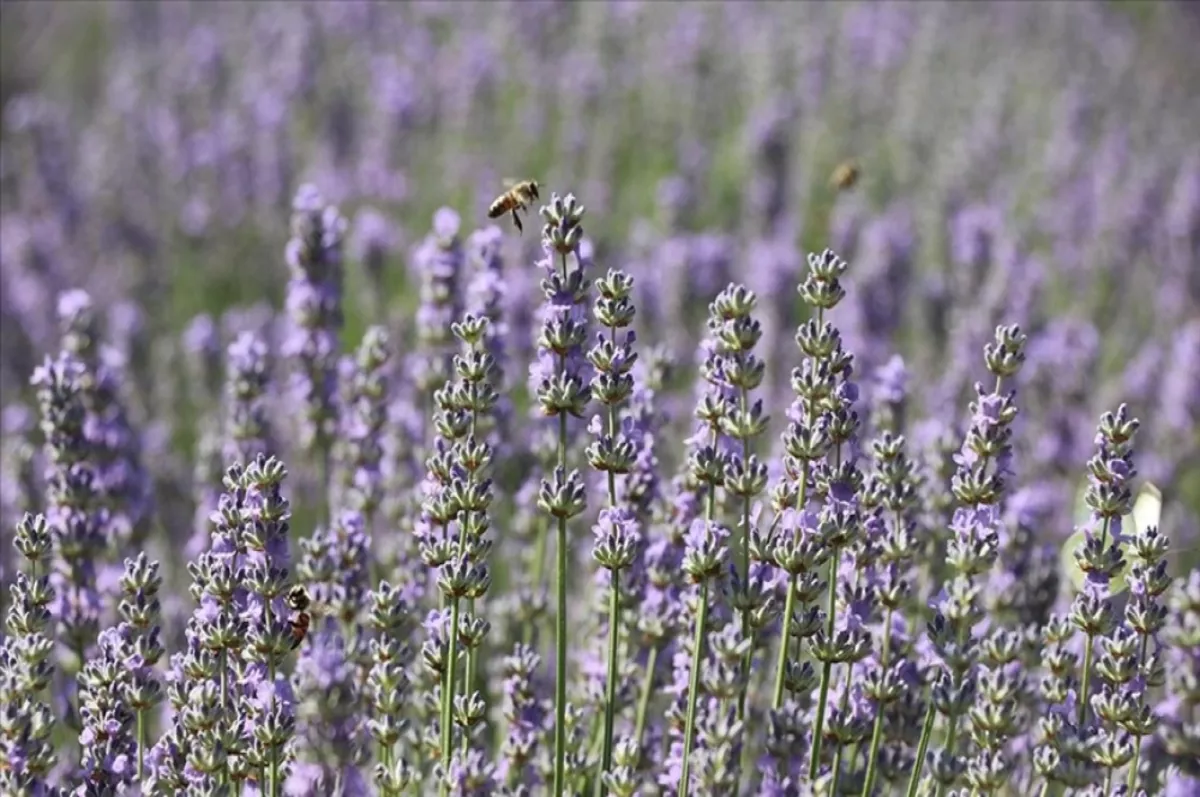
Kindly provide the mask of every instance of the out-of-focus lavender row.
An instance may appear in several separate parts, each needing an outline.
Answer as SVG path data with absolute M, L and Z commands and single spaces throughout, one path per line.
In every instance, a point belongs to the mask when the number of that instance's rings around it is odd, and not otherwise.
M 0 146 L 0 602 L 1 776 L 89 791 L 140 782 L 146 793 L 449 794 L 622 794 L 1003 793 L 1004 782 L 1129 794 L 1196 787 L 1200 693 L 1196 687 L 1200 497 L 1200 161 L 1195 20 L 1169 5 L 1141 15 L 1107 4 L 441 3 L 179 4 L 6 5 Z M 525 235 L 484 218 L 505 177 L 538 179 L 544 196 L 526 212 Z M 1147 481 L 1161 490 L 1161 518 L 1128 526 Z M 852 188 L 829 177 L 850 156 L 862 167 Z

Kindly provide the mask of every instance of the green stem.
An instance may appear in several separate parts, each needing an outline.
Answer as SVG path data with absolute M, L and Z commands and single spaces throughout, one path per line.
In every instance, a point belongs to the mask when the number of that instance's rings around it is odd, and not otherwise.
M 833 662 L 829 660 L 823 664 L 816 720 L 813 731 L 814 735 L 809 771 L 809 780 L 815 780 L 819 770 L 823 728 L 827 704 L 828 693 L 831 681 Z M 826 620 L 826 639 L 832 641 L 834 634 L 834 624 L 836 612 L 836 602 L 837 570 L 840 559 L 840 547 L 834 546 L 831 552 L 828 581 L 828 614 Z
M 555 703 L 556 720 L 554 738 L 555 753 L 554 792 L 555 797 L 562 797 L 566 780 L 564 767 L 566 739 L 566 677 L 568 640 L 567 609 L 568 545 L 566 517 L 559 517 L 557 525 L 556 644 L 556 680 Z M 559 465 L 565 473 L 567 427 L 566 414 L 559 414 Z
M 475 681 L 476 657 L 476 647 L 466 647 L 466 658 L 461 684 L 462 688 L 461 693 L 465 696 L 471 695 Z M 467 617 L 473 616 L 475 607 L 474 599 L 468 599 L 466 609 Z M 462 738 L 462 749 L 465 755 L 469 747 L 469 734 L 464 734 Z M 457 686 L 453 694 L 458 694 Z
M 228 680 L 227 663 L 227 653 L 226 649 L 222 648 L 219 654 L 219 666 L 220 700 L 222 716 L 227 719 L 228 717 L 228 703 L 227 684 Z M 220 771 L 221 775 L 219 779 L 222 784 L 229 783 L 229 775 L 227 765 L 223 764 Z
M 651 697 L 658 653 L 657 645 L 649 651 L 639 702 L 636 710 L 634 739 L 640 754 L 648 709 Z
M 392 771 L 391 750 L 389 745 L 386 745 L 381 742 L 379 748 L 378 758 L 389 778 Z M 390 789 L 385 786 L 382 790 L 384 797 L 390 797 Z
M 452 741 L 453 702 L 455 679 L 459 617 L 459 599 L 455 596 L 451 601 L 451 619 L 448 643 L 448 652 L 443 679 L 441 743 L 441 754 L 443 771 L 449 773 Z M 444 777 L 440 787 L 442 795 L 448 792 L 448 782 Z
M 269 762 L 269 773 L 267 797 L 275 797 L 279 775 L 278 747 L 271 747 Z M 269 681 L 273 689 L 276 682 L 276 666 L 274 661 L 273 654 L 267 654 L 272 656 L 268 663 Z M 265 602 L 266 628 L 272 627 L 272 613 L 270 600 L 266 598 Z
M 876 707 L 876 715 L 874 723 L 869 753 L 867 773 L 863 785 L 861 797 L 869 797 L 876 776 L 877 757 L 882 735 L 884 707 L 881 705 Z M 886 613 L 884 633 L 880 663 L 881 671 L 886 675 L 890 650 L 893 609 L 889 607 Z
M 835 797 L 839 794 L 839 785 L 843 751 L 843 746 L 840 742 L 835 749 L 832 774 L 832 779 L 829 794 Z
M 566 679 L 568 639 L 567 608 L 568 547 L 567 524 L 565 517 L 559 517 L 557 525 L 556 648 L 555 730 L 554 735 L 555 759 L 553 797 L 562 797 L 566 780 L 565 766 L 566 728 Z M 567 463 L 567 415 L 560 411 L 557 459 L 558 466 L 565 475 Z M 568 274 L 567 253 L 561 255 L 561 275 L 565 281 Z M 566 355 L 559 355 L 558 366 L 560 372 L 566 370 Z
M 743 632 L 750 642 L 745 655 L 742 668 L 742 681 L 738 696 L 737 717 L 739 722 L 744 722 L 746 702 L 754 652 L 754 635 L 751 623 L 751 613 L 749 603 L 751 500 L 749 495 L 744 495 L 743 499 L 741 547 L 740 554 L 742 582 L 741 589 L 743 604 L 742 616 Z M 739 393 L 739 408 L 743 421 L 749 411 L 749 390 L 742 384 Z M 743 436 L 741 440 L 742 444 L 742 457 L 744 466 L 748 468 L 751 451 L 750 438 Z M 744 354 L 740 356 L 744 365 Z
M 610 588 L 607 675 L 601 771 L 597 781 L 597 793 L 602 797 L 606 791 L 603 781 L 603 775 L 610 770 L 612 755 L 617 678 L 620 605 L 619 596 L 619 570 L 613 569 L 611 573 L 612 582 Z
M 931 689 L 929 696 L 929 703 L 923 725 L 915 761 L 906 792 L 906 797 L 916 797 L 934 723 L 935 711 Z
M 139 709 L 137 712 L 136 724 L 137 744 L 137 775 L 139 783 L 143 781 L 145 741 L 145 734 L 144 711 Z
M 777 664 L 777 671 L 773 706 L 777 711 L 782 705 L 782 701 L 790 641 L 789 627 L 794 613 L 796 585 L 798 578 L 797 574 L 792 574 L 789 581 L 782 626 L 782 634 L 781 647 Z M 806 502 L 808 470 L 809 464 L 807 460 L 802 464 L 801 474 L 796 505 L 797 512 L 803 512 Z M 772 524 L 772 532 L 781 515 L 777 514 Z
M 1094 635 L 1089 631 L 1086 636 L 1085 650 L 1078 708 L 1078 717 L 1077 724 L 1081 727 L 1086 723 L 1088 708 L 1088 700 L 1090 688 L 1091 670 L 1093 655 L 1093 641 Z M 1110 519 L 1106 516 L 1103 522 L 1101 538 L 1101 549 L 1106 548 L 1110 526 Z
M 1140 758 L 1141 734 L 1133 734 L 1133 757 L 1130 763 L 1127 784 L 1127 794 L 1134 794 L 1137 786 Z M 1148 644 L 1148 636 L 1143 634 L 1140 645 L 1138 664 L 1138 671 L 1140 671 L 1144 662 Z M 1138 708 L 1141 709 L 1144 694 L 1138 701 Z
M 690 756 L 693 742 L 696 706 L 705 626 L 707 618 L 708 598 L 708 585 L 705 581 L 701 586 L 698 604 L 698 611 L 694 635 L 686 717 L 684 744 L 681 774 L 678 790 L 679 797 L 687 797 L 689 790 L 689 782 Z
M 617 655 L 619 640 L 620 603 L 619 596 L 619 570 L 613 569 L 611 575 L 609 615 L 609 629 L 606 691 L 601 766 L 596 783 L 596 793 L 601 797 L 607 792 L 602 776 L 611 769 L 614 730 L 617 674 Z M 617 504 L 616 475 L 614 471 L 607 470 L 607 481 L 609 506 L 615 508 Z M 610 439 L 615 439 L 617 431 L 616 424 L 616 407 L 610 404 L 607 408 L 607 434 Z M 610 340 L 616 347 L 616 326 L 609 325 Z
M 463 695 L 470 695 L 475 681 L 475 676 L 477 649 L 473 645 L 466 650 L 466 659 L 463 683 Z M 478 427 L 479 413 L 472 408 L 469 423 L 468 438 L 472 443 L 476 442 Z M 472 596 L 467 603 L 467 610 L 468 616 L 474 616 L 475 610 L 475 600 Z M 469 734 L 463 734 L 463 752 L 466 753 L 469 745 Z M 468 477 L 471 482 L 478 482 L 478 474 L 473 469 Z M 465 532 L 460 543 L 465 554 L 466 548 Z M 467 520 L 473 520 L 475 515 L 480 513 L 470 512 Z
M 782 707 L 786 671 L 790 641 L 790 627 L 794 609 L 796 594 L 796 584 L 799 574 L 791 573 L 789 580 L 782 622 L 782 637 L 778 657 L 776 679 L 772 704 L 776 711 Z

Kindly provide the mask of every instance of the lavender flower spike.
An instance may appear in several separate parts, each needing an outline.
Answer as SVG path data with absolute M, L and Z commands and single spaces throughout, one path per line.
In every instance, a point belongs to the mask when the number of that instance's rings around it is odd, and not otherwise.
M 300 429 L 302 446 L 316 455 L 321 466 L 323 483 L 327 483 L 330 453 L 336 419 L 336 388 L 339 336 L 343 323 L 343 244 L 347 223 L 334 206 L 327 205 L 315 186 L 303 185 L 293 200 L 292 235 L 286 246 L 285 257 L 290 272 L 286 305 L 293 326 L 283 345 L 283 356 L 295 361 L 294 385 L 301 403 L 302 421 Z
M 584 273 L 585 261 L 578 253 L 583 233 L 581 223 L 585 210 L 571 194 L 564 198 L 554 194 L 549 205 L 539 211 L 544 219 L 542 246 L 546 256 L 539 264 L 545 273 L 541 284 L 549 308 L 538 340 L 539 358 L 553 358 L 554 368 L 538 384 L 538 403 L 546 416 L 558 419 L 558 460 L 553 480 L 543 480 L 537 505 L 557 520 L 556 664 L 554 782 L 553 796 L 562 797 L 568 776 L 564 768 L 567 740 L 566 668 L 568 647 L 567 588 L 569 557 L 567 528 L 568 520 L 581 514 L 586 507 L 586 494 L 580 473 L 567 469 L 567 425 L 569 416 L 581 417 L 591 396 L 583 370 L 583 353 L 585 303 L 589 285 Z

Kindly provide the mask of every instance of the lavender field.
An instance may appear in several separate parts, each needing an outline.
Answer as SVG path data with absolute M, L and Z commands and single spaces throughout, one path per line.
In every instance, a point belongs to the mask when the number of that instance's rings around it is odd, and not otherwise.
M 1200 795 L 1200 50 L 1200 16 L 1184 2 L 614 2 L 3 2 L 0 53 L 0 797 L 135 795 L 661 797 Z M 522 231 L 487 210 L 510 179 L 539 182 Z

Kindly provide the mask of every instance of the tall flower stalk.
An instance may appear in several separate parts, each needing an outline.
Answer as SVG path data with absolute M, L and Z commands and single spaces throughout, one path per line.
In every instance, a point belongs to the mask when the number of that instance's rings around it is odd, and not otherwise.
M 902 615 L 911 593 L 910 568 L 916 551 L 913 511 L 917 496 L 913 462 L 907 456 L 904 437 L 885 430 L 871 445 L 876 468 L 864 490 L 864 495 L 876 497 L 887 530 L 878 544 L 878 561 L 876 566 L 874 596 L 883 609 L 882 640 L 876 661 L 877 667 L 868 676 L 864 691 L 876 707 L 861 794 L 868 797 L 874 787 L 886 714 L 902 697 L 905 684 L 902 667 L 904 663 L 903 654 L 897 655 L 895 620 Z
M 328 205 L 315 185 L 303 185 L 293 200 L 292 235 L 286 246 L 285 257 L 290 272 L 286 305 L 293 326 L 283 346 L 283 354 L 296 363 L 293 385 L 301 406 L 300 440 L 304 450 L 314 455 L 320 469 L 321 490 L 328 492 L 332 446 L 337 418 L 337 366 L 343 317 L 343 244 L 348 224 L 335 206 Z
M 568 594 L 569 558 L 568 522 L 586 509 L 586 490 L 579 471 L 568 468 L 568 417 L 582 418 L 591 397 L 582 349 L 586 332 L 585 320 L 587 295 L 590 285 L 585 274 L 585 259 L 578 253 L 583 234 L 581 223 L 585 210 L 570 193 L 564 199 L 555 194 L 541 212 L 544 221 L 542 245 L 545 256 L 538 264 L 544 273 L 541 285 L 546 302 L 546 314 L 538 340 L 538 359 L 552 359 L 552 369 L 544 373 L 537 391 L 538 404 L 545 416 L 558 420 L 557 461 L 552 480 L 543 479 L 537 505 L 556 520 L 556 633 L 555 656 L 556 672 L 553 795 L 562 797 L 568 779 L 564 766 L 568 740 L 567 713 Z
M 767 467 L 753 451 L 755 442 L 763 433 L 769 422 L 761 400 L 751 401 L 751 392 L 759 388 L 764 378 L 765 364 L 753 351 L 763 335 L 761 324 L 751 316 L 757 305 L 757 295 L 740 285 L 729 285 L 713 302 L 713 317 L 720 319 L 720 328 L 713 330 L 724 363 L 720 377 L 735 397 L 733 406 L 722 420 L 722 431 L 736 443 L 724 468 L 723 485 L 728 495 L 739 500 L 741 534 L 738 543 L 738 590 L 733 603 L 741 616 L 741 632 L 747 643 L 741 670 L 741 687 L 738 692 L 737 717 L 739 722 L 744 721 L 755 643 L 755 616 L 762 616 L 758 598 L 751 590 L 752 576 L 751 563 L 752 505 L 767 485 Z
M 633 323 L 635 312 L 631 299 L 633 280 L 624 272 L 611 271 L 596 282 L 597 297 L 593 310 L 594 319 L 608 331 L 598 333 L 596 345 L 588 352 L 588 359 L 595 371 L 590 387 L 592 397 L 602 405 L 603 425 L 599 427 L 600 415 L 593 420 L 593 430 L 598 438 L 587 448 L 587 458 L 592 467 L 606 476 L 608 505 L 602 512 L 596 530 L 596 545 L 592 553 L 598 564 L 608 572 L 609 607 L 603 730 L 600 770 L 596 780 L 598 794 L 605 794 L 604 779 L 612 764 L 613 736 L 617 692 L 621 594 L 621 572 L 633 563 L 639 541 L 633 511 L 618 504 L 617 477 L 628 473 L 634 465 L 635 448 L 617 425 L 620 411 L 633 392 L 632 370 L 637 357 L 632 348 L 634 336 L 630 330 L 618 338 L 618 330 L 625 330 Z
M 389 336 L 385 328 L 373 325 L 367 329 L 355 355 L 348 380 L 346 402 L 341 418 L 342 433 L 336 445 L 340 467 L 340 486 L 334 506 L 360 512 L 370 546 L 368 553 L 375 548 L 375 520 L 382 504 L 384 492 L 384 476 L 382 467 L 384 434 L 387 423 L 387 396 L 390 383 L 389 363 L 392 355 Z M 372 559 L 369 567 L 378 575 L 378 552 Z
M 162 685 L 155 668 L 165 652 L 161 639 L 161 606 L 158 595 L 162 585 L 159 562 L 149 561 L 143 552 L 135 559 L 127 559 L 121 582 L 123 597 L 119 605 L 121 620 L 128 626 L 127 655 L 124 663 L 129 672 L 125 698 L 135 716 L 136 772 L 138 783 L 143 779 L 147 747 L 149 712 L 161 702 L 163 694 Z
M 260 454 L 268 455 L 274 452 L 267 407 L 267 393 L 270 382 L 270 376 L 267 345 L 258 334 L 243 331 L 228 348 L 226 366 L 224 436 L 223 456 L 225 462 L 250 462 Z
M 51 742 L 55 721 L 44 695 L 52 681 L 54 671 L 50 608 L 55 596 L 49 579 L 53 540 L 51 528 L 44 517 L 25 514 L 15 528 L 14 546 L 26 563 L 11 587 L 12 599 L 5 617 L 6 635 L 0 641 L 0 769 L 0 788 L 7 793 L 41 796 L 50 794 L 48 776 L 54 762 L 54 749 Z
M 81 364 L 81 398 L 86 411 L 84 427 L 98 506 L 104 509 L 101 532 L 114 571 L 119 571 L 120 553 L 139 547 L 144 537 L 150 515 L 151 484 L 142 464 L 141 437 L 131 424 L 122 397 L 125 365 L 114 348 L 102 345 L 99 314 L 91 297 L 83 290 L 69 290 L 60 295 L 57 308 L 62 331 L 62 348 Z
M 958 467 L 951 480 L 951 490 L 959 504 L 950 523 L 951 536 L 947 550 L 947 562 L 954 575 L 934 606 L 935 613 L 927 632 L 937 656 L 926 719 L 918 749 L 918 758 L 909 782 L 908 795 L 916 794 L 932 729 L 933 711 L 947 718 L 944 745 L 931 761 L 938 797 L 962 775 L 966 766 L 958 754 L 960 723 L 975 700 L 979 684 L 980 640 L 976 631 L 984 615 L 979 601 L 980 577 L 988 572 L 998 557 L 1001 528 L 1000 504 L 1012 472 L 1012 424 L 1018 414 L 1013 391 L 1001 392 L 1006 379 L 1011 379 L 1019 370 L 1024 360 L 1025 335 L 1015 326 L 996 328 L 994 342 L 985 346 L 984 360 L 996 383 L 992 391 L 975 384 L 977 398 L 971 405 L 972 419 L 956 461 Z
M 408 724 L 402 715 L 409 692 L 410 682 L 406 671 L 411 655 L 411 648 L 405 641 L 414 630 L 412 619 L 413 608 L 409 597 L 385 580 L 371 596 L 370 624 L 376 635 L 369 644 L 372 663 L 367 679 L 366 689 L 370 708 L 368 728 L 378 747 L 375 781 L 384 797 L 402 794 L 415 777 L 409 762 L 396 749 Z
M 451 208 L 441 208 L 434 214 L 431 233 L 425 238 L 414 253 L 413 260 L 419 279 L 419 303 L 416 314 L 417 351 L 414 366 L 414 376 L 420 409 L 428 411 L 433 393 L 453 378 L 453 359 L 455 344 L 452 327 L 463 315 L 462 278 L 466 258 L 460 233 L 461 217 Z M 421 440 L 422 446 L 431 444 L 427 433 Z
M 709 614 L 710 590 L 719 580 L 727 563 L 729 530 L 720 524 L 706 518 L 693 521 L 686 538 L 687 549 L 683 562 L 683 569 L 691 582 L 698 588 L 694 604 L 696 613 L 690 650 L 690 672 L 688 682 L 684 737 L 678 784 L 678 795 L 687 797 L 691 786 L 690 764 L 697 723 L 697 707 Z
M 841 460 L 841 445 L 853 436 L 858 420 L 851 407 L 857 390 L 849 380 L 852 357 L 842 349 L 840 334 L 824 317 L 846 296 L 840 280 L 847 268 L 846 262 L 829 249 L 808 256 L 809 273 L 798 289 L 803 301 L 816 311 L 816 319 L 801 326 L 795 338 L 807 358 L 793 374 L 792 386 L 801 399 L 797 417 L 804 419 L 790 442 L 794 450 L 789 452 L 800 466 L 797 482 L 797 506 L 802 512 L 808 489 L 826 501 L 817 530 L 828 553 L 827 602 L 824 627 L 815 634 L 813 653 L 822 666 L 808 777 L 815 781 L 820 766 L 828 696 L 835 662 L 848 660 L 849 639 L 835 633 L 838 615 L 837 590 L 842 553 L 854 540 L 858 521 L 856 508 L 852 504 L 853 488 L 843 479 L 843 466 L 849 472 L 854 462 Z M 826 457 L 815 456 L 826 448 Z M 836 492 L 830 504 L 830 490 Z
M 1087 576 L 1084 588 L 1075 598 L 1069 616 L 1072 624 L 1085 634 L 1084 652 L 1076 720 L 1080 727 L 1088 722 L 1093 672 L 1094 640 L 1111 632 L 1116 620 L 1111 600 L 1110 584 L 1125 568 L 1124 554 L 1120 545 L 1121 519 L 1132 510 L 1133 495 L 1129 483 L 1137 474 L 1132 462 L 1133 441 L 1140 424 L 1138 420 L 1129 416 L 1128 408 L 1123 404 L 1115 414 L 1107 413 L 1101 418 L 1096 438 L 1098 450 L 1088 463 L 1089 479 L 1085 500 L 1092 513 L 1092 521 L 1080 550 L 1074 555 Z
M 440 756 L 444 789 L 449 788 L 453 751 L 453 725 L 463 726 L 463 755 L 468 749 L 471 733 L 482 719 L 485 703 L 473 689 L 477 650 L 487 630 L 487 623 L 474 615 L 474 601 L 485 594 L 491 581 L 485 559 L 491 543 L 485 536 L 488 529 L 488 510 L 492 497 L 489 473 L 494 452 L 481 432 L 498 397 L 490 383 L 495 365 L 485 347 L 488 319 L 471 315 L 452 325 L 452 331 L 462 344 L 462 352 L 451 360 L 455 378 L 433 396 L 439 409 L 434 426 L 444 455 L 445 471 L 439 478 L 443 485 L 434 513 L 444 520 L 445 535 L 438 559 L 442 560 L 437 582 L 450 612 L 450 632 L 442 680 Z M 460 640 L 466 644 L 466 664 L 460 700 L 457 662 Z M 461 615 L 465 600 L 466 616 Z
M 287 681 L 281 678 L 280 667 L 293 648 L 286 596 L 290 588 L 289 562 L 290 504 L 281 492 L 288 471 L 280 460 L 259 455 L 240 476 L 244 498 L 241 509 L 241 534 L 246 553 L 245 576 L 248 625 L 244 655 L 252 682 L 257 684 L 256 692 L 243 700 L 243 712 L 252 731 L 254 760 L 266 769 L 266 797 L 278 797 L 288 764 L 288 747 L 295 729 L 294 702 Z
M 456 722 L 463 726 L 463 752 L 465 756 L 472 735 L 482 720 L 486 704 L 482 695 L 475 690 L 479 653 L 488 629 L 488 623 L 476 614 L 476 601 L 486 595 L 491 581 L 486 559 L 493 542 L 486 536 L 490 528 L 489 511 L 493 496 L 491 474 L 495 449 L 488 440 L 487 432 L 498 397 L 493 385 L 497 366 L 487 346 L 490 322 L 487 318 L 469 314 L 452 328 L 463 350 L 452 360 L 457 381 L 450 397 L 452 405 L 467 418 L 467 435 L 456 444 L 455 453 L 458 481 L 453 488 L 459 503 L 459 551 L 471 563 L 472 575 L 465 595 L 467 612 L 461 635 L 467 649 L 461 700 L 455 693 L 457 683 L 451 662 L 450 680 Z
M 1118 709 L 1110 714 L 1118 726 L 1132 736 L 1132 758 L 1129 764 L 1126 787 L 1127 793 L 1134 794 L 1139 785 L 1142 741 L 1156 731 L 1157 723 L 1147 699 L 1151 680 L 1144 673 L 1158 673 L 1164 666 L 1159 648 L 1168 613 L 1163 597 L 1172 584 L 1166 566 L 1170 546 L 1168 537 L 1161 533 L 1157 525 L 1137 529 L 1130 546 L 1132 564 L 1129 575 L 1130 595 L 1124 614 L 1126 624 L 1134 634 L 1136 653 L 1124 659 L 1114 655 L 1107 671 L 1111 673 L 1124 672 L 1132 676 L 1120 684 L 1120 690 L 1113 701 Z M 1133 667 L 1121 666 L 1132 662 Z
M 692 746 L 697 732 L 698 705 L 706 637 L 711 623 L 709 601 L 714 586 L 720 589 L 724 558 L 728 553 L 729 530 L 716 521 L 717 491 L 725 482 L 729 453 L 722 432 L 737 407 L 736 393 L 727 377 L 727 362 L 720 337 L 727 324 L 723 304 L 714 301 L 709 307 L 708 332 L 700 347 L 702 359 L 700 369 L 704 384 L 694 412 L 696 430 L 689 442 L 685 490 L 695 490 L 703 504 L 703 519 L 690 519 L 686 535 L 683 568 L 700 593 L 693 606 L 695 616 L 692 642 L 689 654 L 683 734 L 678 785 L 679 793 L 685 796 L 691 787 Z
M 83 399 L 85 368 L 77 359 L 62 352 L 57 359 L 49 359 L 33 374 L 32 383 L 36 390 L 41 413 L 40 425 L 45 439 L 47 496 L 45 516 L 54 542 L 51 581 L 55 597 L 50 609 L 57 623 L 57 639 L 68 651 L 66 673 L 84 666 L 86 648 L 96 639 L 100 621 L 100 597 L 96 587 L 96 563 L 102 560 L 105 548 L 104 529 L 106 514 L 100 505 L 84 429 L 86 411 Z M 77 720 L 69 713 L 67 720 L 68 726 Z

